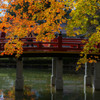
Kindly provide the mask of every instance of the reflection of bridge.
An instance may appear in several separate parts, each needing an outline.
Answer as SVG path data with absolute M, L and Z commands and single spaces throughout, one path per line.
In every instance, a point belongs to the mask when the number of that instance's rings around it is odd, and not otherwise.
M 24 80 L 22 72 L 23 68 L 23 64 L 22 57 L 30 57 L 37 56 L 41 57 L 46 56 L 53 57 L 52 62 L 52 69 L 51 84 L 56 86 L 56 90 L 62 90 L 63 88 L 63 81 L 62 77 L 63 69 L 63 62 L 61 58 L 61 57 L 68 56 L 73 56 L 71 57 L 78 55 L 78 57 L 81 50 L 82 50 L 84 45 L 81 41 L 83 39 L 76 39 L 62 38 L 62 37 L 60 34 L 58 38 L 56 38 L 50 42 L 36 42 L 36 39 L 32 38 L 25 38 L 21 39 L 24 43 L 23 47 L 23 51 L 24 51 L 21 57 L 16 60 L 17 64 L 16 67 L 17 65 L 16 80 L 16 90 L 23 90 Z M 100 90 L 100 74 L 99 70 L 100 70 L 99 64 L 100 66 L 99 62 L 95 64 L 95 68 L 94 81 L 95 90 Z M 91 65 L 92 64 L 85 64 L 86 71 L 85 76 L 86 83 L 87 85 L 91 85 L 92 84 L 91 73 L 91 69 L 90 71 Z M 1 40 L 0 43 L 0 51 L 3 51 L 4 49 L 4 45 L 7 41 L 8 40 L 0 39 Z M 6 55 L 5 57 L 7 57 Z

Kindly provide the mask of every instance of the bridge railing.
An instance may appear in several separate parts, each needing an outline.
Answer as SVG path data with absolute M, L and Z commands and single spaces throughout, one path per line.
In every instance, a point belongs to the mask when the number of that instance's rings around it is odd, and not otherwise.
M 75 51 L 79 52 L 83 49 L 84 45 L 81 41 L 83 40 L 81 39 L 76 39 L 66 38 L 62 38 L 62 35 L 61 34 L 58 36 L 59 37 L 52 40 L 51 41 L 51 42 L 46 41 L 48 42 L 46 42 L 36 41 L 36 38 L 22 38 L 20 39 L 24 42 L 23 49 L 25 51 L 66 51 L 64 52 L 69 51 Z M 3 39 L 5 38 L 0 38 L 0 51 L 3 51 L 4 49 L 4 44 L 9 40 Z

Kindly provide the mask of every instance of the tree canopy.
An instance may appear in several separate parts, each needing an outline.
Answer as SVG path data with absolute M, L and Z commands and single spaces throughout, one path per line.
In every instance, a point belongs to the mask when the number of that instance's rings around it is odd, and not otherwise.
M 54 34 L 56 32 L 60 32 L 61 27 L 60 25 L 67 20 L 67 23 L 66 32 L 68 36 L 74 36 L 78 35 L 83 34 L 88 38 L 88 41 L 82 41 L 86 43 L 81 54 L 84 57 L 80 59 L 78 63 L 79 65 L 82 63 L 89 62 L 91 63 L 96 61 L 91 59 L 92 58 L 87 59 L 87 55 L 92 53 L 96 53 L 99 52 L 99 48 L 98 50 L 97 47 L 100 42 L 100 0 L 60 0 L 60 3 L 59 0 L 17 0 L 13 1 L 11 0 L 7 0 L 8 1 L 9 4 L 7 5 L 2 2 L 6 0 L 0 0 L 0 7 L 5 13 L 4 17 L 0 17 L 0 21 L 1 19 L 2 23 L 0 23 L 0 30 L 2 30 L 2 27 L 6 27 L 5 32 L 7 33 L 6 38 L 9 39 L 8 43 L 6 43 L 4 47 L 5 49 L 3 53 L 1 54 L 11 54 L 16 53 L 17 55 L 16 54 L 17 58 L 21 53 L 22 55 L 23 49 L 22 47 L 24 42 L 20 41 L 20 38 L 27 37 L 30 32 L 33 31 L 33 32 L 38 35 L 36 37 L 37 41 L 45 41 L 45 40 L 49 41 L 55 37 Z M 70 17 L 65 17 L 66 15 L 66 11 L 63 9 L 67 9 L 71 8 Z M 95 58 L 97 58 L 96 55 Z
M 0 17 L 2 23 L 0 23 L 0 30 L 2 30 L 2 27 L 6 27 L 5 31 L 6 33 L 6 38 L 9 39 L 8 43 L 5 44 L 4 48 L 4 52 L 1 54 L 11 54 L 16 53 L 17 55 L 15 56 L 20 56 L 18 55 L 22 54 L 23 50 L 22 45 L 23 47 L 23 43 L 24 42 L 20 41 L 20 37 L 21 38 L 27 37 L 30 32 L 33 31 L 36 35 L 37 33 L 36 40 L 38 41 L 42 41 L 46 40 L 49 41 L 55 37 L 54 32 L 60 32 L 61 26 L 59 25 L 66 21 L 64 17 L 63 16 L 67 13 L 64 10 L 64 2 L 59 2 L 55 0 L 17 0 L 13 1 L 11 0 L 7 0 L 8 1 L 9 4 L 8 5 L 3 3 L 5 0 L 0 0 L 1 7 L 0 5 L 0 7 L 5 13 L 4 17 Z
M 81 56 L 85 55 L 84 56 L 83 58 L 79 60 L 78 64 L 84 63 L 83 64 L 86 62 L 90 62 L 91 63 L 96 61 L 91 58 L 87 59 L 87 55 L 93 53 L 91 54 L 96 53 L 100 50 L 96 48 L 100 42 L 100 0 L 75 0 L 77 1 L 73 0 L 67 0 L 66 3 L 68 3 L 73 10 L 72 10 L 70 14 L 71 18 L 71 19 L 68 20 L 67 26 L 66 31 L 67 29 L 67 35 L 69 35 L 70 37 L 70 35 L 74 36 L 76 35 L 85 34 L 85 35 L 88 39 L 88 41 L 87 41 L 85 46 L 84 47 L 83 51 L 81 52 Z M 96 55 L 95 58 L 97 58 Z

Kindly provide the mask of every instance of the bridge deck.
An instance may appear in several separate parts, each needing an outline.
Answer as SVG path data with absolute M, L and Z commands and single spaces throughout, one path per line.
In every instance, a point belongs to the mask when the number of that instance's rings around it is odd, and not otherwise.
M 62 36 L 59 36 L 59 37 L 52 40 L 51 41 L 51 42 L 46 41 L 46 42 L 37 41 L 37 43 L 35 38 L 24 38 L 20 39 L 24 42 L 23 49 L 23 56 L 29 56 L 27 55 L 32 56 L 39 56 L 37 55 L 43 56 L 41 55 L 46 56 L 59 56 L 57 55 L 62 56 L 62 55 L 64 56 L 72 54 L 75 55 L 79 55 L 83 48 L 85 44 L 81 42 L 83 41 L 81 40 L 85 40 L 88 41 L 85 39 L 80 39 L 66 38 L 62 38 Z M 6 44 L 8 40 L 6 40 L 2 38 L 0 40 L 0 51 L 1 53 L 4 49 L 5 42 Z

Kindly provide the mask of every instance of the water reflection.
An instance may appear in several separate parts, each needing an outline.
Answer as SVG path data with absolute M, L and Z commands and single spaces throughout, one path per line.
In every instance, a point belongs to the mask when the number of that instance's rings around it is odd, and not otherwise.
M 93 94 L 93 100 L 100 100 L 100 91 L 95 91 Z
M 4 99 L 2 90 L 0 90 L 0 100 L 3 100 Z
M 30 88 L 32 87 L 26 86 L 24 87 L 24 91 L 15 91 L 15 88 L 13 87 L 9 90 L 4 90 L 6 91 L 0 90 L 0 100 L 38 100 L 40 98 L 40 94 L 38 93 L 39 92 Z
M 25 86 L 24 89 L 24 91 L 16 91 L 14 90 L 16 89 L 12 88 L 9 90 L 5 90 L 7 91 L 0 90 L 0 100 L 100 100 L 100 91 L 95 91 L 94 93 L 86 91 L 85 93 L 83 92 L 84 93 L 78 92 L 78 93 L 74 91 L 75 92 L 69 93 L 64 92 L 66 93 L 63 92 L 65 91 L 61 91 L 57 92 L 51 91 L 51 94 L 50 92 L 46 92 L 40 91 L 35 90 L 28 86 Z
M 85 85 L 86 86 L 85 84 L 83 88 L 83 82 L 81 83 L 76 83 L 75 84 L 76 80 L 71 81 L 73 80 L 67 82 L 66 80 L 68 79 L 65 79 L 64 89 L 63 93 L 62 91 L 58 92 L 55 91 L 55 88 L 51 88 L 50 85 L 50 75 L 47 75 L 49 74 L 45 72 L 45 73 L 41 71 L 38 73 L 39 69 L 36 73 L 36 70 L 34 70 L 34 72 L 31 70 L 27 70 L 27 73 L 26 71 L 24 75 L 25 80 L 24 83 L 25 81 L 24 91 L 15 91 L 14 85 L 15 79 L 15 72 L 12 70 L 8 71 L 4 69 L 5 70 L 2 69 L 1 73 L 0 71 L 0 100 L 100 100 L 100 93 L 99 91 L 93 92 L 92 93 L 92 88 L 88 87 L 86 89 Z M 75 77 L 72 79 L 76 78 L 78 77 Z M 80 81 L 79 79 L 78 81 Z
M 54 91 L 54 87 L 51 87 L 51 100 L 63 100 L 63 91 L 56 92 Z
M 84 85 L 84 100 L 100 100 L 100 91 L 95 91 L 94 86 L 93 89 L 89 87 L 86 87 L 86 85 Z
M 93 93 L 86 93 L 88 92 L 84 93 L 84 100 L 95 100 L 97 99 L 93 99 Z
M 23 100 L 24 98 L 24 92 L 22 91 L 15 91 L 15 100 Z
M 64 92 L 60 91 L 56 93 L 55 94 L 55 99 L 53 100 L 63 100 L 63 93 Z

